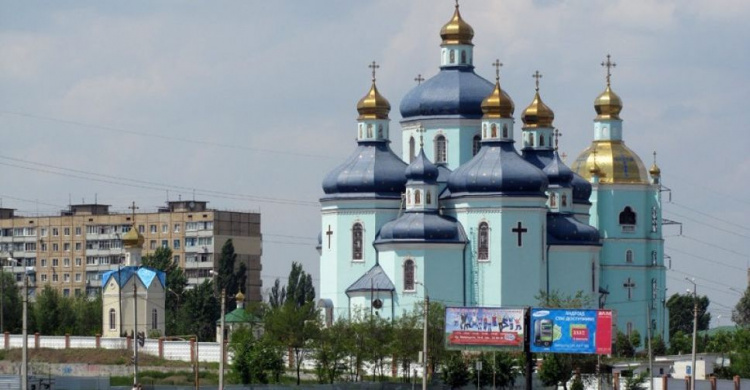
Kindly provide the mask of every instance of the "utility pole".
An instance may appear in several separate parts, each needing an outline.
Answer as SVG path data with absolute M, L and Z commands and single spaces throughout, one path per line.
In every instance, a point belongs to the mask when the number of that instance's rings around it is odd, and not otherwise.
M 138 277 L 131 278 L 134 282 L 133 287 L 134 313 L 134 324 L 133 337 L 132 341 L 134 346 L 134 358 L 133 356 L 134 370 L 133 385 L 136 389 L 138 382 L 138 335 L 137 331 L 138 327 L 137 302 L 137 283 Z
M 647 339 L 649 366 L 649 381 L 650 385 L 649 389 L 654 389 L 653 374 L 653 362 L 652 339 L 651 314 L 652 302 L 647 309 L 647 335 L 648 341 Z
M 28 315 L 28 275 L 24 269 L 23 307 L 22 320 L 22 334 L 23 340 L 22 347 L 21 388 L 24 390 L 28 389 L 28 329 L 27 327 L 28 323 L 27 319 Z
M 424 309 L 424 315 L 423 338 L 423 359 L 422 366 L 423 370 L 422 387 L 423 390 L 427 390 L 427 357 L 428 325 L 429 299 L 426 288 L 423 284 L 423 286 L 425 288 Z
M 687 278 L 685 279 L 693 284 L 694 314 L 693 324 L 692 345 L 692 354 L 691 373 L 690 390 L 695 390 L 696 372 L 696 351 L 697 329 L 698 311 L 697 288 L 695 281 Z
M 222 288 L 221 295 L 221 307 L 220 330 L 220 351 L 219 374 L 219 385 L 218 390 L 224 390 L 224 380 L 225 340 L 224 333 L 225 335 L 225 330 L 226 294 L 226 288 Z
M 0 333 L 3 333 L 5 329 L 4 326 L 4 302 L 6 294 L 5 291 L 5 282 L 4 284 L 5 276 L 5 258 L 1 259 L 2 263 L 0 266 Z

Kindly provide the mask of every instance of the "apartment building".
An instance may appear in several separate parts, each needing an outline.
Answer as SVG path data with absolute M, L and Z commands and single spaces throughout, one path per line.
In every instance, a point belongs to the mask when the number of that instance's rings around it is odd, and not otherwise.
M 117 269 L 122 263 L 125 256 L 121 237 L 133 225 L 145 236 L 144 255 L 152 254 L 158 247 L 169 247 L 173 252 L 173 260 L 185 270 L 189 286 L 194 286 L 212 277 L 211 271 L 217 267 L 223 244 L 231 237 L 237 254 L 237 267 L 241 261 L 247 266 L 247 283 L 244 290 L 248 300 L 261 301 L 261 262 L 262 244 L 259 213 L 227 211 L 208 209 L 206 201 L 170 201 L 154 212 L 116 213 L 110 211 L 110 206 L 98 204 L 75 204 L 57 215 L 30 217 L 15 215 L 14 209 L 0 208 L 0 251 L 3 257 L 6 272 L 14 272 L 20 285 L 25 270 L 34 268 L 29 280 L 31 297 L 45 285 L 50 285 L 66 296 L 78 294 L 96 295 L 101 288 L 101 276 L 103 272 Z

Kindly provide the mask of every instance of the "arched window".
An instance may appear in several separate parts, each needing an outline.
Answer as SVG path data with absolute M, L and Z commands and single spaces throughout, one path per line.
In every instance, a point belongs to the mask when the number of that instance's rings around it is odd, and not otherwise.
M 493 138 L 497 138 L 497 125 L 493 123 L 492 125 L 491 123 L 491 137 Z
M 478 249 L 477 247 L 478 260 L 489 260 L 489 228 L 487 222 L 481 222 L 478 227 Z
M 115 309 L 110 309 L 109 314 L 109 329 L 111 330 L 115 330 L 116 328 L 116 313 Z
M 563 193 L 561 197 L 561 203 L 563 207 L 567 207 L 567 194 Z
M 476 155 L 479 151 L 481 147 L 481 140 L 479 135 L 475 135 L 473 138 L 473 145 L 472 143 L 473 148 L 472 151 L 473 155 Z
M 431 203 L 431 191 L 427 190 L 426 193 L 426 204 L 430 205 Z
M 455 63 L 455 55 L 456 51 L 454 50 L 450 50 L 450 58 L 449 62 L 452 64 Z
M 436 154 L 435 163 L 443 163 L 447 162 L 447 151 L 446 138 L 442 135 L 436 136 L 435 143 Z
M 503 124 L 503 138 L 508 138 L 508 128 L 507 124 Z
M 533 134 L 529 136 L 530 145 L 529 146 L 533 147 L 535 144 L 535 139 L 533 135 Z
M 407 190 L 406 195 L 406 204 L 409 205 L 411 204 L 411 190 Z
M 540 134 L 539 141 L 539 146 L 543 146 L 545 145 L 544 141 L 544 137 L 541 135 Z
M 417 205 L 421 204 L 421 191 L 419 190 L 415 190 L 415 205 Z
M 415 291 L 415 278 L 414 271 L 415 265 L 413 260 L 409 259 L 404 262 L 404 291 Z
M 372 128 L 372 124 L 367 124 L 367 138 L 371 138 L 373 137 Z
M 415 158 L 415 141 L 414 137 L 410 137 L 409 144 L 409 162 L 412 162 Z
M 462 50 L 461 53 L 461 62 L 462 64 L 466 64 L 467 60 L 466 51 Z
M 485 124 L 483 124 L 483 129 L 482 136 L 483 138 L 487 138 L 486 129 L 487 131 L 487 125 Z
M 550 202 L 550 206 L 552 207 L 556 207 L 556 195 L 555 193 L 551 193 L 549 197 Z
M 378 138 L 381 139 L 383 138 L 383 127 L 384 126 L 380 125 L 378 127 Z
M 632 250 L 627 250 L 626 253 L 626 263 L 632 263 L 633 261 L 633 254 Z
M 152 309 L 152 329 L 158 329 L 158 313 L 156 308 Z
M 353 257 L 352 255 L 353 260 L 363 260 L 363 226 L 359 223 L 355 223 L 352 228 L 352 245 Z
M 619 215 L 619 224 L 622 225 L 635 225 L 636 223 L 636 214 L 632 211 L 631 207 L 628 206 L 624 208 L 624 209 Z

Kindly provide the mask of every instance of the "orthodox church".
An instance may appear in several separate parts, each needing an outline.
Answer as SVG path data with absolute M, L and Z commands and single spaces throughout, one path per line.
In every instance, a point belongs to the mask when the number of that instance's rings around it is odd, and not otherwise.
M 463 20 L 457 4 L 451 20 L 441 28 L 440 68 L 437 74 L 414 87 L 401 99 L 401 158 L 390 148 L 390 103 L 376 88 L 374 63 L 371 89 L 357 104 L 356 148 L 349 158 L 325 176 L 321 201 L 322 230 L 319 242 L 321 288 L 319 306 L 329 322 L 339 318 L 349 318 L 365 313 L 392 319 L 414 308 L 426 296 L 447 306 L 537 307 L 540 292 L 573 295 L 580 291 L 590 298 L 593 306 L 615 310 L 618 330 L 629 333 L 636 329 L 645 337 L 648 327 L 665 338 L 665 283 L 660 192 L 660 169 L 655 164 L 647 171 L 641 159 L 625 145 L 620 114 L 624 104 L 610 86 L 611 59 L 607 55 L 606 89 L 596 99 L 592 143 L 569 168 L 558 155 L 553 111 L 541 100 L 538 71 L 535 94 L 521 115 L 522 126 L 515 128 L 515 103 L 500 85 L 498 60 L 494 84 L 475 73 L 473 62 L 473 28 Z

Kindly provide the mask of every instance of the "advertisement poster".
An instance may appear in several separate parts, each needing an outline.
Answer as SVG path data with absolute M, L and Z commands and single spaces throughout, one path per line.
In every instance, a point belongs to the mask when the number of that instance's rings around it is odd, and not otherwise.
M 512 349 L 523 349 L 524 343 L 524 309 L 511 309 L 480 307 L 447 307 L 445 315 L 446 333 L 446 348 L 451 349 L 474 350 Z
M 613 314 L 611 310 L 550 309 L 534 308 L 531 312 L 530 334 L 531 338 L 531 352 L 598 354 L 611 354 L 612 348 L 612 332 Z

